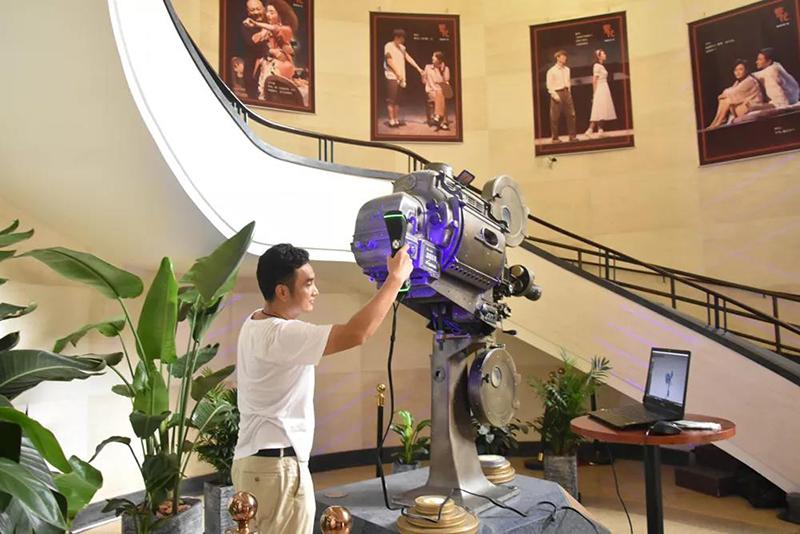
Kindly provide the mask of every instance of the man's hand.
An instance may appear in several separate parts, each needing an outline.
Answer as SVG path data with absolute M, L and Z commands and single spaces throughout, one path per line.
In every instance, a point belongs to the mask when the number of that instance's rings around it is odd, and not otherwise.
M 551 95 L 554 101 L 555 100 L 557 102 L 561 102 L 561 99 L 559 95 L 558 94 L 554 94 L 552 95 Z
M 252 28 L 256 27 L 256 25 L 255 21 L 254 21 L 248 17 L 243 21 L 243 25 L 248 28 Z
M 406 244 L 396 252 L 396 254 L 387 258 L 388 278 L 394 278 L 399 281 L 403 282 L 409 278 L 413 269 L 413 263 L 408 251 L 408 244 Z

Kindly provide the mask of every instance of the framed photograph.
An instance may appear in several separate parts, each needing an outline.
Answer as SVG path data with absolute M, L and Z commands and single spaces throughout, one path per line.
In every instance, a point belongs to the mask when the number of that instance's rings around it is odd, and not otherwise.
M 370 12 L 371 125 L 372 140 L 407 141 L 461 142 L 463 138 L 459 29 L 459 15 L 408 14 Z
M 603 15 L 530 26 L 533 93 L 535 155 L 542 155 L 581 152 L 634 146 L 626 19 L 625 11 Z
M 689 32 L 700 165 L 704 165 L 781 152 L 800 148 L 800 108 L 798 82 L 800 78 L 800 0 L 771 0 L 753 4 L 689 23 Z
M 313 113 L 315 109 L 314 87 L 313 0 L 220 0 L 220 52 L 219 67 L 221 77 L 243 103 L 254 106 Z

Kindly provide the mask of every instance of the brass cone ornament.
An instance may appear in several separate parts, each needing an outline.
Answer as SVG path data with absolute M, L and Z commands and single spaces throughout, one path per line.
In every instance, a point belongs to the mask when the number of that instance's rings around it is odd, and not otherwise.
M 238 526 L 226 529 L 226 534 L 258 534 L 258 531 L 249 527 L 249 524 L 256 516 L 258 508 L 258 503 L 255 497 L 251 493 L 239 491 L 235 494 L 232 499 L 228 510 L 233 520 Z
M 446 500 L 446 497 L 439 495 L 421 496 L 415 499 L 415 505 L 398 519 L 397 524 L 398 529 L 401 534 L 476 534 L 480 524 L 478 518 L 451 500 Z
M 330 506 L 324 510 L 321 515 L 319 525 L 323 534 L 349 534 L 353 523 L 352 515 L 347 508 L 340 506 Z
M 515 480 L 516 472 L 507 459 L 502 456 L 496 455 L 480 455 L 479 458 L 482 470 L 487 479 L 494 484 L 505 484 Z

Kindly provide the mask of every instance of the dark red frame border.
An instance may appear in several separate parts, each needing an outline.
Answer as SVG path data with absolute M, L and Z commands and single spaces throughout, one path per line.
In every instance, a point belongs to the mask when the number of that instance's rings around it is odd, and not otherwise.
M 258 100 L 248 98 L 242 102 L 252 107 L 258 107 L 267 109 L 286 110 L 315 114 L 316 111 L 315 104 L 316 82 L 314 58 L 315 52 L 314 19 L 314 0 L 304 0 L 307 11 L 306 24 L 307 28 L 309 56 L 309 107 L 271 104 L 266 104 Z M 226 58 L 228 53 L 226 34 L 227 24 L 227 16 L 226 3 L 236 0 L 220 0 L 219 51 L 219 60 L 218 71 L 223 81 L 228 84 L 229 66 Z
M 444 143 L 463 142 L 463 133 L 462 86 L 462 75 L 460 57 L 460 16 L 456 14 L 417 14 L 382 12 L 370 12 L 370 132 L 371 140 L 382 141 L 414 141 Z M 377 134 L 377 88 L 378 78 L 376 66 L 377 35 L 376 28 L 376 21 L 382 17 L 398 19 L 427 20 L 433 19 L 438 20 L 449 19 L 454 21 L 454 40 L 455 64 L 457 71 L 457 80 L 455 91 L 457 122 L 456 135 L 451 137 L 415 135 L 395 135 Z
M 800 148 L 800 141 L 757 149 L 735 152 L 722 156 L 708 157 L 706 140 L 707 132 L 701 132 L 705 124 L 701 100 L 702 90 L 702 85 L 699 73 L 699 63 L 696 28 L 744 13 L 779 3 L 787 2 L 785 0 L 768 0 L 747 5 L 688 23 L 690 44 L 697 133 L 700 165 L 705 165 L 788 151 Z M 800 53 L 800 0 L 788 0 L 795 3 L 795 27 L 798 34 L 798 53 Z
M 621 142 L 603 141 L 583 141 L 567 148 L 561 145 L 551 150 L 550 145 L 536 145 L 535 138 L 541 138 L 542 121 L 537 120 L 539 107 L 539 95 L 537 75 L 539 71 L 538 56 L 539 47 L 537 37 L 538 32 L 560 27 L 580 25 L 590 22 L 609 20 L 619 20 L 623 72 L 627 77 L 627 82 L 624 86 L 625 125 L 627 130 L 633 130 L 632 105 L 630 88 L 631 78 L 629 70 L 629 55 L 627 45 L 627 30 L 626 11 L 618 12 L 563 21 L 530 26 L 532 90 L 533 97 L 534 141 L 535 156 L 568 153 L 585 152 L 618 148 L 634 147 L 634 135 L 622 136 L 618 138 Z

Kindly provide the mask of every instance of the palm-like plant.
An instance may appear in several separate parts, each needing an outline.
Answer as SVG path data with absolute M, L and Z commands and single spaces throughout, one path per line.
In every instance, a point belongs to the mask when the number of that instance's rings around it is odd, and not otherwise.
M 203 345 L 205 334 L 222 308 L 223 300 L 233 288 L 238 268 L 250 242 L 255 223 L 250 223 L 206 257 L 200 258 L 180 280 L 176 279 L 170 258 L 164 258 L 145 296 L 138 322 L 134 323 L 125 301 L 139 297 L 145 291 L 141 279 L 92 255 L 59 247 L 35 250 L 24 254 L 38 260 L 66 278 L 88 285 L 119 304 L 123 316 L 83 327 L 58 341 L 55 349 L 60 350 L 92 330 L 118 338 L 123 351 L 117 363 L 124 359 L 129 375 L 111 366 L 122 382 L 112 387 L 113 392 L 129 399 L 132 407 L 129 419 L 134 434 L 139 439 L 141 454 L 137 456 L 128 437 L 113 436 L 103 441 L 96 449 L 95 456 L 109 443 L 123 444 L 130 450 L 142 477 L 145 489 L 145 501 L 139 504 L 123 499 L 110 499 L 105 509 L 134 517 L 138 533 L 147 533 L 160 522 L 157 515 L 163 502 L 172 515 L 180 511 L 180 487 L 195 446 L 189 439 L 191 430 L 201 435 L 221 412 L 208 408 L 207 394 L 234 371 L 233 365 L 203 376 L 196 376 L 196 372 L 217 355 L 218 345 Z M 177 324 L 186 320 L 189 334 L 186 352 L 179 358 L 176 345 Z M 136 363 L 121 333 L 125 327 L 129 328 L 138 358 Z M 170 383 L 175 378 L 179 383 L 177 398 L 170 399 Z
M 421 421 L 416 425 L 412 414 L 406 410 L 398 410 L 397 414 L 400 419 L 400 423 L 395 423 L 391 425 L 391 430 L 399 435 L 402 449 L 395 456 L 400 463 L 407 465 L 413 465 L 420 457 L 429 453 L 430 436 L 420 436 L 420 432 L 431 425 L 430 419 L 426 419 Z
M 574 365 L 574 361 L 562 350 L 563 366 L 550 374 L 546 381 L 534 377 L 529 382 L 543 402 L 545 410 L 543 414 L 536 419 L 533 426 L 539 432 L 546 451 L 556 456 L 574 455 L 582 438 L 570 430 L 571 420 L 586 413 L 586 402 L 597 387 L 605 382 L 611 369 L 610 361 L 604 357 L 593 356 L 589 373 L 583 373 Z
M 73 518 L 91 499 L 102 484 L 102 474 L 88 463 L 74 456 L 67 458 L 52 432 L 24 413 L 14 408 L 11 401 L 19 395 L 45 381 L 68 381 L 88 378 L 102 373 L 108 365 L 114 365 L 123 359 L 121 353 L 105 355 L 64 356 L 41 350 L 14 350 L 21 338 L 20 332 L 12 332 L 0 337 L 0 532 L 22 534 L 36 532 L 46 533 L 63 532 L 68 529 Z M 7 248 L 30 238 L 34 231 L 16 232 L 20 221 L 15 221 L 0 232 L 0 261 L 14 258 L 16 251 Z M 0 303 L 0 321 L 19 318 L 35 310 L 37 304 L 19 305 Z M 8 281 L 0 278 L 0 285 Z M 56 470 L 52 473 L 48 464 Z
M 212 423 L 206 426 L 205 431 L 198 436 L 195 447 L 199 459 L 213 466 L 218 474 L 218 482 L 223 485 L 231 485 L 231 471 L 236 443 L 237 443 L 240 417 L 237 406 L 237 389 L 219 384 L 208 393 L 204 409 L 218 414 L 210 418 Z M 200 413 L 198 419 L 210 419 L 208 414 Z M 205 377 L 210 374 L 210 370 L 204 369 L 202 373 Z

